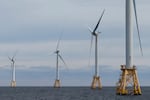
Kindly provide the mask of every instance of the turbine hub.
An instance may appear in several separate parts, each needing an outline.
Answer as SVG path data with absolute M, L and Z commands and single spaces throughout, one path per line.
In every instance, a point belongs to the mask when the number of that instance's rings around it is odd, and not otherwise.
M 97 33 L 96 32 L 92 32 L 92 35 L 97 36 Z
M 60 51 L 58 50 L 54 53 L 58 54 Z

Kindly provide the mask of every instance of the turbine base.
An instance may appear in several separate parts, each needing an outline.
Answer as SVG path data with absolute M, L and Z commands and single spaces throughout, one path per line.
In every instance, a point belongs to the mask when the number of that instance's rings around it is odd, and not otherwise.
M 136 72 L 136 67 L 134 66 L 131 68 L 126 68 L 126 67 L 125 65 L 121 65 L 121 69 L 122 73 L 120 76 L 120 78 L 117 84 L 116 94 L 117 93 L 119 95 L 140 95 L 142 94 L 140 86 L 138 79 L 137 70 Z
M 11 81 L 11 87 L 16 87 L 16 81 Z
M 92 83 L 91 88 L 94 89 L 97 87 L 96 85 L 98 84 L 98 88 L 101 89 L 102 88 L 101 81 L 99 76 L 94 76 L 93 79 Z
M 56 79 L 54 84 L 54 88 L 60 88 L 60 80 L 58 80 Z

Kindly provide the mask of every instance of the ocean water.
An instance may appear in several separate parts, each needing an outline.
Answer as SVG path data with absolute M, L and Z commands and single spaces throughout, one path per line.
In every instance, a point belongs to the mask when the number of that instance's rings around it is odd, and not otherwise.
M 0 87 L 0 100 L 150 100 L 150 87 L 142 87 L 142 95 L 128 95 L 124 96 L 116 95 L 115 87 L 103 87 L 102 90 L 96 89 L 97 90 L 93 90 L 89 87 L 64 87 L 60 88 L 46 87 L 18 87 L 14 88 L 6 87 Z

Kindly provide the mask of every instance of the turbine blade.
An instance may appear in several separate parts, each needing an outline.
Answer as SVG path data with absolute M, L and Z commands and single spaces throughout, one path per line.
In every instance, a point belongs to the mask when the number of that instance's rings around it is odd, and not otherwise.
M 138 35 L 139 42 L 141 54 L 143 56 L 142 44 L 141 41 L 139 28 L 137 15 L 136 6 L 135 0 L 133 0 L 134 10 L 136 22 L 136 24 Z
M 67 68 L 67 65 L 64 60 L 60 54 L 58 54 L 59 57 L 62 61 Z
M 8 56 L 8 58 L 11 62 L 13 60 Z
M 89 27 L 88 26 L 88 30 L 92 33 L 92 29 Z
M 93 31 L 94 34 L 97 29 L 100 23 L 105 11 L 105 9 L 104 9 L 99 20 L 98 21 L 98 22 L 94 30 Z
M 12 58 L 14 61 L 14 57 L 17 55 L 18 51 L 15 51 L 15 52 Z
M 59 48 L 60 41 L 62 37 L 62 33 L 61 32 L 59 39 L 57 43 L 56 50 L 56 52 Z
M 91 58 L 91 54 L 93 41 L 93 35 L 91 35 L 91 40 L 90 47 L 89 56 L 88 67 L 90 66 Z

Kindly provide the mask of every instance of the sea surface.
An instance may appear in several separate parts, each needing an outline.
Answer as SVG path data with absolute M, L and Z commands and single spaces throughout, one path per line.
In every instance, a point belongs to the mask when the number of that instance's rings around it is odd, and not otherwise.
M 60 88 L 46 87 L 18 87 L 14 88 L 8 87 L 0 87 L 0 100 L 150 100 L 150 87 L 142 87 L 142 95 L 127 95 L 125 96 L 121 95 L 116 95 L 115 87 L 103 87 L 102 90 L 97 89 L 93 90 L 89 87 L 64 87 Z

